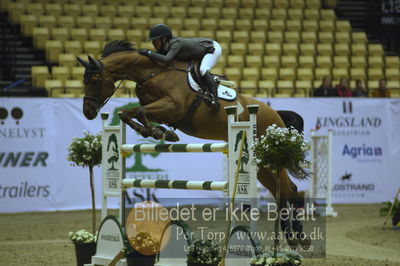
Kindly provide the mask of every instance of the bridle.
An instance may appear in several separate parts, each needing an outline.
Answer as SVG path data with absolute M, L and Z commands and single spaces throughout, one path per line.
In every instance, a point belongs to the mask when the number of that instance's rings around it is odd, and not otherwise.
M 87 101 L 92 101 L 97 113 L 103 106 L 104 106 L 115 92 L 116 90 L 119 86 L 120 85 L 119 83 L 118 87 L 114 89 L 114 91 L 111 96 L 106 99 L 105 100 L 102 104 L 99 99 L 101 94 L 101 89 L 103 81 L 105 81 L 109 83 L 110 85 L 115 86 L 113 81 L 108 78 L 103 76 L 102 72 L 97 72 L 93 73 L 90 73 L 90 75 L 95 74 L 99 74 L 99 78 L 100 79 L 96 80 L 96 84 L 95 88 L 96 88 L 95 94 L 97 95 L 93 96 L 85 96 L 83 97 L 84 103 Z
M 109 100 L 113 96 L 116 91 L 121 85 L 124 80 L 129 76 L 129 74 L 133 67 L 139 63 L 141 57 L 139 56 L 132 64 L 126 73 L 118 73 L 123 76 L 119 83 L 114 89 L 111 95 L 102 102 L 100 100 L 101 90 L 102 86 L 102 82 L 104 81 L 108 82 L 111 86 L 115 87 L 114 81 L 108 78 L 103 76 L 103 69 L 111 73 L 117 73 L 112 71 L 111 71 L 104 67 L 103 63 L 100 60 L 96 61 L 100 64 L 100 69 L 93 70 L 87 69 L 85 73 L 84 83 L 87 84 L 89 83 L 93 74 L 99 74 L 99 78 L 96 81 L 97 84 L 95 86 L 96 90 L 95 92 L 96 96 L 84 96 L 83 99 L 84 103 L 87 101 L 92 101 L 97 113 Z

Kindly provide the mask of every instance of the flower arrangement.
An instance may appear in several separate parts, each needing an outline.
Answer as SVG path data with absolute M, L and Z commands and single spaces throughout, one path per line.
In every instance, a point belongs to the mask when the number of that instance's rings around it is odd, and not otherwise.
M 94 243 L 96 242 L 97 238 L 97 233 L 94 235 L 86 230 L 83 229 L 75 232 L 69 232 L 68 235 L 71 241 L 75 244 Z
M 102 156 L 102 138 L 101 134 L 93 135 L 86 131 L 84 131 L 84 137 L 80 138 L 73 138 L 68 148 L 68 153 L 67 160 L 72 162 L 74 166 L 75 165 L 85 167 L 89 167 L 89 173 L 91 193 L 92 203 L 92 233 L 94 233 L 96 228 L 96 220 L 94 186 L 94 180 L 93 167 L 97 165 L 101 164 Z
M 290 250 L 283 250 L 280 252 L 278 252 L 276 258 L 270 253 L 265 253 L 252 258 L 251 260 L 251 264 L 253 265 L 272 266 L 294 266 L 301 265 L 303 258 L 301 255 L 294 251 Z
M 208 265 L 217 265 L 221 260 L 222 259 L 220 255 L 220 249 L 218 245 L 210 240 L 196 239 L 190 244 L 189 248 L 189 252 L 187 256 L 187 260 L 188 264 L 190 263 L 194 263 Z
M 160 248 L 160 242 L 153 237 L 150 232 L 140 232 L 128 240 L 124 240 L 124 247 L 123 252 L 126 256 L 130 256 L 138 254 L 147 255 L 154 255 L 158 253 Z
M 260 266 L 258 265 L 264 266 L 266 263 L 266 258 L 263 253 L 263 255 L 258 255 L 254 257 L 252 257 L 250 262 L 252 266 Z
M 266 134 L 262 135 L 260 139 L 256 139 L 253 145 L 255 153 L 255 163 L 257 164 L 258 168 L 267 167 L 277 170 L 286 168 L 289 172 L 303 179 L 307 174 L 302 167 L 307 166 L 311 163 L 306 160 L 306 153 L 310 148 L 310 143 L 304 140 L 304 136 L 294 128 L 281 128 L 274 124 L 266 128 Z
M 95 166 L 101 164 L 102 143 L 101 141 L 102 137 L 101 134 L 93 135 L 84 130 L 84 137 L 80 138 L 73 138 L 68 148 L 68 153 L 67 160 L 72 162 L 74 165 L 86 167 Z

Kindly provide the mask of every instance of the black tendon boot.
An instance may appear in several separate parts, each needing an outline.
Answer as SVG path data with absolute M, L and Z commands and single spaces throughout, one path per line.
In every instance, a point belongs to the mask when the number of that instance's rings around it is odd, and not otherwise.
M 219 102 L 218 101 L 218 94 L 217 90 L 219 85 L 215 80 L 213 77 L 213 76 L 210 71 L 208 71 L 204 74 L 203 78 L 203 82 L 204 81 L 211 94 L 212 98 L 211 103 L 210 102 L 211 107 L 214 111 L 218 111 L 220 106 Z

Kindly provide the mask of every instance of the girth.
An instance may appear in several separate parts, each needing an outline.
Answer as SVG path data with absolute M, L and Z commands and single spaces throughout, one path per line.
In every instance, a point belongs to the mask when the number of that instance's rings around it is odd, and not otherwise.
M 186 112 L 182 118 L 176 122 L 168 125 L 175 129 L 180 128 L 178 129 L 184 130 L 189 134 L 195 134 L 196 132 L 196 128 L 194 128 L 192 121 L 193 121 L 193 117 L 194 113 L 200 104 L 202 100 L 202 97 L 198 94 L 196 94 L 191 104 Z

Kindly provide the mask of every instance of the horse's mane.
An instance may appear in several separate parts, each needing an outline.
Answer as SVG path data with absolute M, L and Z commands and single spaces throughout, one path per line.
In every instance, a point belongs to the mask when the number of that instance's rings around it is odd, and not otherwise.
M 102 55 L 103 58 L 113 53 L 123 51 L 133 51 L 137 50 L 135 46 L 135 44 L 125 40 L 116 40 L 108 42 L 106 45 L 105 45 L 103 50 Z

